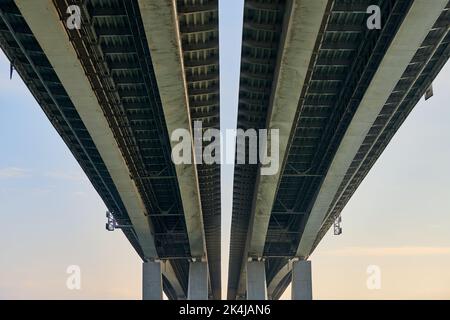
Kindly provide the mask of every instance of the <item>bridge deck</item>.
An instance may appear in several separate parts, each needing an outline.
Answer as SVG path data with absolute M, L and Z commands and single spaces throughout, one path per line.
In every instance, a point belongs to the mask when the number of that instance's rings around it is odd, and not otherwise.
M 184 211 L 175 167 L 172 161 L 169 137 L 149 48 L 146 39 L 138 1 L 100 0 L 90 0 L 81 5 L 83 22 L 80 30 L 67 30 L 70 40 L 112 131 L 148 214 L 148 221 L 151 226 L 158 258 L 169 261 L 170 265 L 166 269 L 175 275 L 183 292 L 178 292 L 164 276 L 164 289 L 169 298 L 185 298 L 187 293 L 189 266 L 191 252 Z M 133 224 L 112 178 L 91 136 L 48 58 L 13 0 L 4 0 L 1 7 L 0 34 L 0 45 L 36 99 L 83 169 L 108 208 L 113 214 L 119 224 L 128 225 Z M 220 178 L 217 173 L 218 168 L 202 167 L 199 174 L 204 208 L 210 218 L 205 220 L 205 227 L 208 231 L 211 248 L 207 251 L 217 260 L 220 255 L 220 246 L 217 250 L 220 239 L 220 201 L 215 202 L 220 191 Z M 207 8 L 212 14 L 209 24 L 215 24 L 215 33 L 218 37 L 217 2 L 212 1 L 204 6 L 184 2 L 178 3 L 181 31 L 196 32 L 181 18 L 185 15 L 195 15 Z M 203 67 L 207 59 L 193 60 L 185 58 L 188 71 L 198 62 L 197 68 L 208 68 L 207 74 L 218 74 L 218 49 L 206 58 L 214 62 L 211 67 Z M 122 230 L 142 258 L 146 258 L 134 228 L 127 228 Z M 65 20 L 68 1 L 56 0 L 52 3 L 58 11 L 61 22 Z M 218 91 L 206 93 L 216 111 L 219 107 Z M 201 89 L 205 84 L 218 87 L 218 77 L 198 82 Z M 220 276 L 212 284 L 212 292 L 220 291 Z M 204 118 L 208 112 L 196 109 L 193 101 L 195 115 Z M 210 125 L 218 125 L 218 118 L 210 117 Z M 217 262 L 212 268 L 212 272 L 220 274 L 220 264 L 217 272 Z M 193 87 L 198 86 L 195 77 L 188 77 L 194 82 Z M 195 49 L 202 45 L 193 43 L 190 49 Z
M 274 199 L 270 206 L 270 217 L 264 237 L 264 249 L 260 257 L 265 258 L 269 297 L 277 299 L 291 281 L 290 273 L 282 270 L 289 270 L 290 259 L 299 256 L 299 247 L 305 227 L 321 186 L 345 134 L 381 62 L 413 2 L 408 0 L 388 1 L 337 0 L 328 1 L 304 85 L 298 89 L 300 94 L 286 151 Z M 301 257 L 307 258 L 315 248 L 406 117 L 418 101 L 448 58 L 448 40 L 449 18 L 448 5 L 418 50 L 367 134 L 335 194 L 319 232 L 315 236 L 313 247 Z M 296 44 L 278 42 L 286 36 L 286 27 L 291 16 L 283 11 L 289 7 L 290 1 L 252 1 L 245 1 L 240 97 L 237 126 L 242 128 L 263 126 L 274 127 L 270 122 L 273 110 L 274 93 L 278 84 L 273 80 L 284 65 L 274 65 L 277 58 Z M 251 217 L 261 213 L 263 209 L 254 212 L 261 193 L 258 184 L 263 178 L 258 176 L 258 168 L 236 165 L 235 177 L 228 299 L 245 297 L 245 264 L 252 244 L 247 236 L 255 225 Z M 373 4 L 380 5 L 383 25 L 381 30 L 371 31 L 366 27 L 367 7 Z M 255 31 L 252 24 L 264 25 L 263 17 L 273 19 L 268 23 L 273 28 Z M 261 77 L 248 77 L 257 71 Z

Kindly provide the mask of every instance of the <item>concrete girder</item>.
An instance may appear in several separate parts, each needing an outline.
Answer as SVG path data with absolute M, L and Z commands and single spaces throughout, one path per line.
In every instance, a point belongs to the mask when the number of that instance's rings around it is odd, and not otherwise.
M 182 286 L 176 275 L 175 271 L 172 266 L 171 261 L 166 260 L 162 262 L 162 267 L 161 265 L 163 275 L 170 284 L 176 295 L 177 300 L 185 300 L 187 296 L 187 295 L 184 291 Z
M 159 0 L 155 1 L 139 0 L 138 2 L 151 55 L 169 136 L 176 129 L 186 129 L 192 134 L 191 118 L 189 110 L 189 102 L 187 94 L 187 85 L 184 70 L 181 42 L 177 17 L 176 2 Z M 175 165 L 185 217 L 190 246 L 191 255 L 196 258 L 206 258 L 206 252 L 204 228 L 196 165 L 193 156 L 191 164 L 183 164 Z M 172 147 L 178 142 L 171 141 Z
M 270 300 L 274 299 L 274 292 L 277 288 L 278 285 L 288 274 L 292 272 L 293 262 L 292 260 L 289 260 L 288 263 L 283 266 L 276 274 L 271 280 L 268 284 L 268 296 Z
M 301 92 L 299 88 L 303 87 L 323 18 L 328 2 L 327 0 L 302 0 L 298 1 L 288 1 L 282 38 L 280 42 L 279 52 L 273 90 L 270 101 L 270 108 L 267 129 L 279 129 L 279 158 L 281 162 L 284 158 L 287 150 L 289 138 L 295 117 Z M 271 213 L 281 172 L 281 167 L 275 175 L 259 175 L 250 223 L 249 232 L 246 245 L 246 254 L 242 257 L 241 274 L 239 283 L 238 296 L 243 296 L 245 292 L 245 274 L 247 257 L 262 257 Z
M 322 184 L 305 226 L 296 254 L 299 257 L 305 259 L 312 253 L 314 242 L 327 214 L 329 208 L 344 177 L 361 145 L 394 88 L 429 32 L 447 4 L 449 0 L 440 0 L 434 1 L 432 6 L 428 0 L 415 0 L 411 7 L 381 62 L 343 138 Z
M 61 21 L 51 0 L 43 2 L 20 0 L 14 0 L 33 33 L 68 94 L 94 142 L 111 176 L 129 216 L 146 260 L 153 260 L 158 259 L 152 228 L 145 206 L 134 181 L 130 178 L 131 174 L 121 153 L 117 142 L 114 137 L 88 79 L 65 30 L 65 26 Z M 180 300 L 187 297 L 169 261 L 164 261 L 162 265 L 161 273 L 168 280 Z
M 135 183 L 131 178 L 131 173 L 121 153 L 120 149 L 94 92 L 67 34 L 64 23 L 60 19 L 52 0 L 40 1 L 15 0 L 16 5 L 27 22 L 37 40 L 68 94 L 87 129 L 109 172 L 127 211 L 146 259 L 158 259 L 152 229 L 144 203 Z
M 297 251 L 297 256 L 304 260 L 311 255 L 316 237 L 323 224 L 323 220 L 342 180 L 351 162 L 384 104 L 416 52 L 444 8 L 448 1 L 436 1 L 436 6 L 430 6 L 428 0 L 416 0 L 413 4 L 394 38 L 383 59 L 378 70 L 371 83 L 344 137 L 317 197 L 311 213 L 307 223 Z M 268 293 L 271 298 L 278 285 L 293 270 L 293 264 L 291 260 L 274 276 L 268 285 Z M 334 174 L 340 170 L 341 174 Z M 323 63 L 318 60 L 319 64 Z

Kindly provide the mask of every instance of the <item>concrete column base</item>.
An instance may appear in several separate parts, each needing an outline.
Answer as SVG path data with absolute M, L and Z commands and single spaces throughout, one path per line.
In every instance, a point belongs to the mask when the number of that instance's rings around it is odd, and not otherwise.
M 142 296 L 143 300 L 162 300 L 163 296 L 162 278 L 161 267 L 161 262 L 143 262 L 142 289 Z
M 265 270 L 265 265 L 264 261 L 251 261 L 247 263 L 247 272 L 246 276 L 247 280 L 247 300 L 267 300 L 267 290 Z
M 188 300 L 208 300 L 208 267 L 206 262 L 191 262 L 189 270 L 188 291 Z
M 292 268 L 292 291 L 291 300 L 312 300 L 312 282 L 311 261 L 294 261 Z

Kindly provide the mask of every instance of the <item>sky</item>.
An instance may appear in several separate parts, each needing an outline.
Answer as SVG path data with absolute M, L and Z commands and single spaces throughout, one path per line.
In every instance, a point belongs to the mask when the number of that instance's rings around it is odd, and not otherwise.
M 141 260 L 120 231 L 108 232 L 104 228 L 106 207 L 67 148 L 17 74 L 9 81 L 9 62 L 0 51 L 0 217 L 3 228 L 0 234 L 0 299 L 141 299 Z M 337 236 L 328 233 L 311 257 L 313 272 L 313 294 L 315 299 L 450 299 L 450 165 L 450 89 L 450 64 L 447 64 L 434 83 L 435 96 L 426 102 L 421 101 L 402 126 L 343 211 L 343 235 Z M 223 129 L 235 128 L 238 93 L 243 0 L 228 0 L 220 2 L 221 85 L 221 125 Z M 225 297 L 231 217 L 233 167 L 225 164 L 222 169 L 222 231 L 223 291 Z M 79 265 L 81 272 L 81 290 L 69 290 L 66 285 L 68 266 Z M 380 272 L 380 285 L 378 289 L 368 288 L 367 282 L 371 275 L 366 272 L 372 265 Z M 282 298 L 290 298 L 289 288 Z

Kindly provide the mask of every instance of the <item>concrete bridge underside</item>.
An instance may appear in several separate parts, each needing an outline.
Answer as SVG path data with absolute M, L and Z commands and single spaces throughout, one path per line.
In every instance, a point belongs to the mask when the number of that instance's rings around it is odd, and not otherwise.
M 250 281 L 247 276 L 249 265 L 264 264 L 264 274 L 259 277 L 266 282 L 267 298 L 278 299 L 293 279 L 293 297 L 302 298 L 313 297 L 310 293 L 298 292 L 299 288 L 307 288 L 311 278 L 310 266 L 304 263 L 308 258 L 397 130 L 448 59 L 449 45 L 449 4 L 447 0 L 430 2 L 421 0 L 411 1 L 269 1 L 247 0 L 245 4 L 238 127 L 276 128 L 280 129 L 280 158 L 283 162 L 278 174 L 271 176 L 261 176 L 259 167 L 236 166 L 235 177 L 228 299 L 248 298 Z M 366 25 L 368 6 L 375 4 L 380 6 L 383 24 L 381 30 L 369 30 Z M 304 276 L 295 276 L 299 270 L 306 270 Z M 255 185 L 254 189 L 244 186 Z
M 191 130 L 191 119 L 198 117 L 208 118 L 209 113 L 194 110 L 196 100 L 190 100 L 189 92 L 192 80 L 203 90 L 202 101 L 206 103 L 205 95 L 214 102 L 215 110 L 219 108 L 219 99 L 207 90 L 208 86 L 218 85 L 218 78 L 213 78 L 212 73 L 218 74 L 218 47 L 216 55 L 200 56 L 194 61 L 186 57 L 186 49 L 201 52 L 205 46 L 200 41 L 184 46 L 183 31 L 205 33 L 205 25 L 190 26 L 190 17 L 206 14 L 210 19 L 205 21 L 213 35 L 218 36 L 217 1 L 165 1 L 166 18 L 164 31 L 174 32 L 171 36 L 181 39 L 170 48 L 175 54 L 171 65 L 175 73 L 163 77 L 159 63 L 164 56 L 164 41 L 157 43 L 160 33 L 147 33 L 144 10 L 152 1 L 93 0 L 80 3 L 82 21 L 80 29 L 68 29 L 66 24 L 68 1 L 60 0 L 31 1 L 5 0 L 0 7 L 0 45 L 54 126 L 65 142 L 120 225 L 132 225 L 123 231 L 144 262 L 144 283 L 161 283 L 160 292 L 150 293 L 143 288 L 144 297 L 160 297 L 162 288 L 170 299 L 201 298 L 220 298 L 220 264 L 218 268 L 220 232 L 211 234 L 211 230 L 220 230 L 220 211 L 203 198 L 213 201 L 220 192 L 220 177 L 216 174 L 217 168 L 172 164 L 170 134 L 176 127 Z M 179 95 L 168 101 L 171 87 L 181 86 Z M 152 40 L 156 43 L 162 47 L 151 47 Z M 189 282 L 190 278 L 206 280 Z M 192 75 L 198 73 L 202 77 L 196 78 Z

